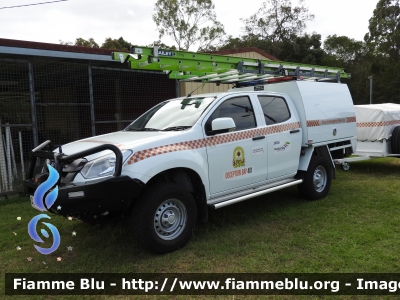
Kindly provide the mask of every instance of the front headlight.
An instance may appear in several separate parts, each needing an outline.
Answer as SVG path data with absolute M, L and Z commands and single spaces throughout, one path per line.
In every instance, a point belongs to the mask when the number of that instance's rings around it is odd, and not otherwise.
M 91 179 L 99 177 L 103 177 L 113 175 L 115 168 L 116 160 L 115 153 L 110 153 L 112 154 L 107 155 L 86 163 L 84 167 L 81 171 L 82 176 L 87 179 Z M 126 150 L 122 152 L 123 158 L 123 164 L 127 159 L 132 153 L 132 150 Z

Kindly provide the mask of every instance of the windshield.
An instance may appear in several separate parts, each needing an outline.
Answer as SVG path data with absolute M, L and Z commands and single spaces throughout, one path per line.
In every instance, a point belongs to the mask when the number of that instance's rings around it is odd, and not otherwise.
M 204 111 L 215 98 L 216 97 L 195 97 L 191 98 L 179 99 L 166 101 L 159 104 L 154 107 L 138 118 L 125 129 L 127 131 L 169 131 L 184 130 L 192 127 Z

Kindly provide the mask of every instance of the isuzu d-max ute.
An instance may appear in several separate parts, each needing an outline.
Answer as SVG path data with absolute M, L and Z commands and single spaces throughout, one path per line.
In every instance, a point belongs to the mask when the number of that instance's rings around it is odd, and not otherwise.
M 227 92 L 198 95 L 167 100 L 150 109 L 121 131 L 71 142 L 53 151 L 43 151 L 46 142 L 33 150 L 26 186 L 31 198 L 38 186 L 48 178 L 50 165 L 56 170 L 60 177 L 58 184 L 58 197 L 50 209 L 52 213 L 92 222 L 116 213 L 128 215 L 139 242 L 145 248 L 151 251 L 161 253 L 171 252 L 185 245 L 191 237 L 193 228 L 198 220 L 206 221 L 209 208 L 216 209 L 281 189 L 297 185 L 301 196 L 311 200 L 325 198 L 336 172 L 333 160 L 347 157 L 356 150 L 356 119 L 350 92 L 345 84 L 295 80 L 286 82 L 233 89 Z M 38 157 L 46 158 L 42 171 L 34 175 L 34 168 Z

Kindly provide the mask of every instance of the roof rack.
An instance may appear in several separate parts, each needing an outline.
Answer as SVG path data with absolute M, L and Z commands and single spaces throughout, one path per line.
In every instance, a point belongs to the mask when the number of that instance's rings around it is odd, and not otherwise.
M 209 82 L 220 84 L 230 84 L 234 83 L 239 84 L 247 82 L 267 83 L 277 77 L 287 78 L 285 80 L 307 80 L 320 81 L 333 80 L 340 82 L 340 78 L 349 78 L 352 76 L 341 68 L 287 62 L 270 60 L 263 60 L 211 54 L 182 51 L 160 49 L 157 47 L 137 47 L 133 46 L 130 53 L 120 52 L 112 52 L 112 60 L 121 60 L 121 63 L 128 63 L 129 68 L 138 70 L 163 71 L 169 74 L 169 78 L 184 81 Z

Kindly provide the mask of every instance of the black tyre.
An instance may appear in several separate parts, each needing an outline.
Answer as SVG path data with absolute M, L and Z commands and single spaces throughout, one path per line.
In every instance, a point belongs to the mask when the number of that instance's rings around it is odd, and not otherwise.
M 316 200 L 324 198 L 328 193 L 330 188 L 331 182 L 331 168 L 324 158 L 317 156 L 312 156 L 311 160 L 307 170 L 304 175 L 303 183 L 298 186 L 299 191 L 302 197 L 311 200 Z
M 391 144 L 392 154 L 400 154 L 400 126 L 397 126 L 393 129 L 391 139 Z
M 196 223 L 197 219 L 197 209 L 195 201 L 192 195 L 177 184 L 168 182 L 153 185 L 141 195 L 131 213 L 131 217 L 138 242 L 142 247 L 149 251 L 157 253 L 166 253 L 174 251 L 184 246 L 190 239 L 192 235 L 192 230 Z

